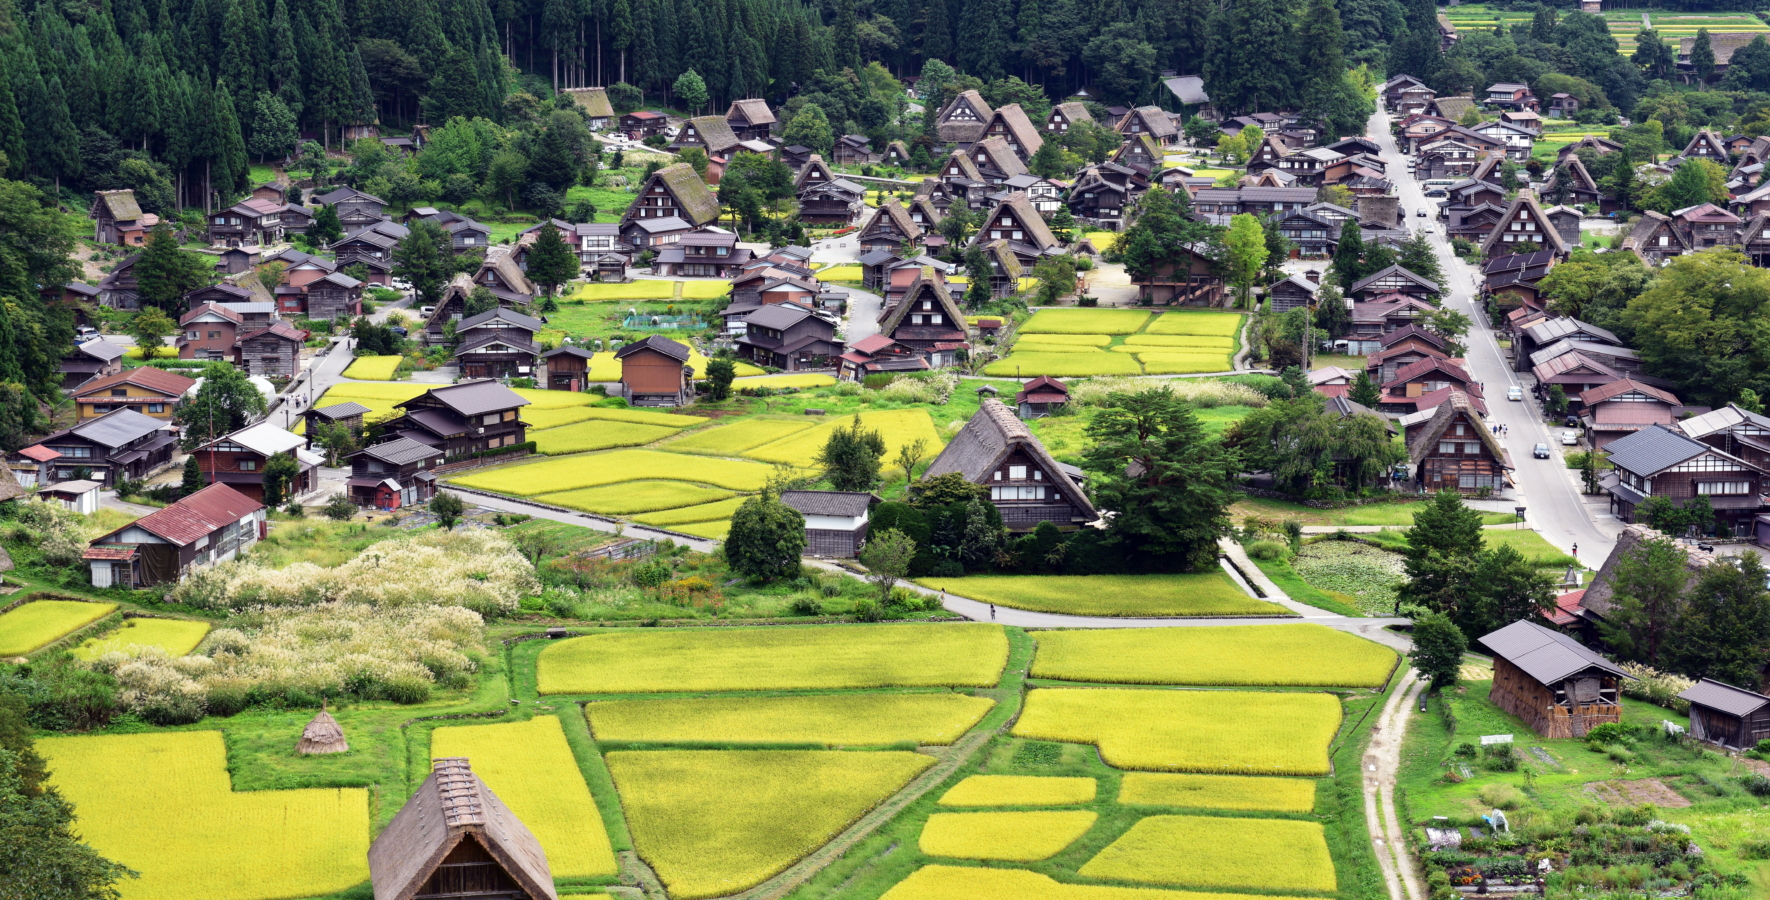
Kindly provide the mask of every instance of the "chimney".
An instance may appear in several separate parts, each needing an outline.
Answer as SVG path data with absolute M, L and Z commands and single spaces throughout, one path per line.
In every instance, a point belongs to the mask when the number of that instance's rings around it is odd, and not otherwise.
M 1319 270 L 1313 269 L 1305 270 L 1304 276 L 1310 283 L 1319 285 L 1321 281 L 1321 274 Z

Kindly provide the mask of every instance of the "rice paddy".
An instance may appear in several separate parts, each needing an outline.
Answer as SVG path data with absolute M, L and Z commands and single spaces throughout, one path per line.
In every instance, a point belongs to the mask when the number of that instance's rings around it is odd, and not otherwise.
M 612 451 L 596 457 L 549 460 L 476 472 L 451 480 L 463 486 L 522 496 L 527 496 L 648 479 L 666 479 L 706 484 L 731 490 L 752 492 L 762 489 L 773 468 L 762 463 L 719 459 L 697 459 L 678 454 L 646 449 Z
M 592 419 L 554 428 L 532 430 L 527 435 L 534 442 L 539 453 L 552 456 L 623 447 L 642 446 L 674 435 L 678 429 L 663 426 Z
M 810 429 L 819 423 L 806 417 L 789 420 L 757 417 L 741 419 L 729 424 L 718 424 L 713 427 L 690 434 L 666 444 L 663 449 L 680 452 L 727 456 L 736 456 L 746 451 Z
M 343 373 L 343 377 L 351 379 L 375 381 L 392 381 L 402 358 L 398 356 L 358 356 Z
M 863 278 L 862 266 L 857 265 L 836 265 L 817 271 L 817 278 L 821 281 L 837 281 L 860 282 Z
M 776 389 L 789 388 L 808 388 L 829 386 L 835 384 L 837 379 L 833 375 L 816 373 L 790 373 L 786 374 L 753 376 L 735 379 L 733 385 L 737 389 L 763 387 Z
M 1083 682 L 1197 685 L 1382 687 L 1387 681 L 1399 657 L 1392 649 L 1344 632 L 1314 624 L 1296 624 L 1187 628 L 1035 631 L 1038 649 L 1031 671 L 1033 677 Z
M 188 732 L 42 738 L 35 744 L 51 772 L 50 783 L 79 810 L 79 836 L 101 854 L 142 874 L 119 884 L 124 900 L 269 900 L 330 894 L 367 881 L 370 830 L 368 789 L 343 788 L 234 792 L 229 779 L 227 753 L 220 730 Z
M 1064 884 L 1040 873 L 1022 870 L 986 867 L 929 865 L 922 867 L 884 894 L 879 900 L 1274 900 L 1278 898 L 1241 893 L 1229 894 L 1188 892 L 1116 886 Z
M 1149 335 L 1196 335 L 1226 337 L 1233 336 L 1240 331 L 1245 318 L 1240 313 L 1197 311 L 1166 311 L 1156 317 L 1146 330 Z
M 1235 347 L 1236 341 L 1233 336 L 1215 336 L 1191 334 L 1135 334 L 1127 337 L 1121 346 L 1129 352 L 1151 352 L 1152 348 L 1161 347 L 1195 349 L 1217 349 L 1231 352 Z
M 1199 573 L 1160 575 L 1047 576 L 998 575 L 974 575 L 961 578 L 921 578 L 916 581 L 929 588 L 943 589 L 967 598 L 1011 608 L 1077 615 L 1139 617 L 1236 616 L 1293 616 L 1282 606 L 1251 597 L 1219 569 Z
M 127 619 L 117 631 L 87 640 L 72 650 L 73 655 L 83 660 L 96 660 L 110 652 L 127 652 L 133 647 L 156 648 L 173 657 L 187 655 L 199 645 L 210 629 L 210 625 L 204 622 L 155 618 Z
M 524 408 L 520 415 L 521 419 L 529 425 L 531 434 L 536 431 L 556 428 L 590 419 L 592 410 L 588 407 L 575 407 L 563 409 L 542 409 Z
M 927 411 L 921 407 L 894 410 L 868 411 L 859 414 L 864 429 L 879 431 L 885 440 L 886 450 L 883 460 L 893 460 L 902 446 L 919 438 L 924 441 L 930 458 L 945 444 Z M 854 416 L 840 416 L 808 430 L 796 433 L 744 451 L 743 456 L 767 462 L 805 466 L 810 464 L 836 429 L 852 427 Z
M 431 738 L 430 758 L 467 757 L 475 773 L 538 838 L 555 877 L 602 877 L 615 875 L 619 871 L 603 822 L 556 716 L 538 716 L 526 722 L 435 728 Z
M 1018 812 L 935 813 L 926 822 L 919 841 L 919 848 L 926 855 L 968 859 L 1031 862 L 1050 858 L 1082 836 L 1096 822 L 1097 814 L 1090 811 L 1035 811 Z
M 653 512 L 709 503 L 731 497 L 731 491 L 674 481 L 656 481 L 646 480 L 538 495 L 536 499 L 547 503 L 604 515 L 622 515 Z
M 1086 334 L 1129 335 L 1141 329 L 1149 317 L 1149 313 L 1135 310 L 1095 309 L 1048 309 L 1039 311 L 1020 328 L 1021 334 L 1028 335 L 1044 333 L 1061 334 Z
M 638 743 L 770 744 L 813 744 L 829 746 L 874 746 L 908 742 L 924 745 L 948 745 L 971 728 L 995 705 L 992 700 L 951 693 L 919 693 L 911 694 L 840 694 L 780 697 L 702 698 L 614 701 L 586 704 L 585 710 L 597 740 Z
M 748 497 L 739 496 L 713 502 L 632 515 L 633 521 L 663 527 L 728 520 Z
M 998 377 L 1030 377 L 1038 375 L 1049 375 L 1055 377 L 1073 377 L 1135 375 L 1144 374 L 1136 358 L 1128 355 L 1109 353 L 1045 352 L 1025 352 L 1017 351 L 1004 358 L 987 363 L 982 374 Z
M 1071 345 L 1095 348 L 1104 348 L 1111 344 L 1113 336 L 1105 334 L 1041 333 L 1027 337 L 1029 341 L 1036 341 L 1042 344 Z
M 1078 805 L 1093 802 L 1098 786 L 1094 777 L 1055 777 L 996 775 L 972 775 L 947 791 L 939 800 L 939 805 L 947 807 L 1044 806 Z
M 1341 720 L 1339 700 L 1328 694 L 1163 690 L 1045 688 L 1031 691 L 1012 732 L 1017 736 L 1045 740 L 1096 744 L 1108 765 L 1129 769 L 1231 774 L 1324 775 L 1329 771 L 1327 748 Z
M 116 604 L 91 603 L 76 601 L 39 600 L 26 603 L 0 616 L 0 656 L 19 656 L 35 651 L 108 615 L 116 609 Z
M 1278 819 L 1239 819 L 1219 817 L 1153 816 L 1140 821 L 1078 870 L 1087 877 L 1188 887 L 1333 892 L 1338 887 L 1322 824 Z
M 1251 811 L 1307 813 L 1313 810 L 1316 792 L 1315 783 L 1304 779 L 1156 773 L 1127 773 L 1121 781 L 1118 802 L 1125 805 Z
M 606 755 L 638 854 L 657 872 L 671 896 L 691 900 L 727 895 L 753 886 L 778 873 L 831 839 L 864 813 L 897 791 L 936 761 L 930 756 L 904 751 L 855 752 L 827 751 L 617 751 Z
M 1152 316 L 1144 311 L 1085 309 L 1050 309 L 1041 311 L 1024 325 L 1008 356 L 988 363 L 983 373 L 998 377 L 1045 375 L 1068 377 L 1130 375 L 1197 374 L 1231 371 L 1242 316 L 1235 313 L 1194 311 L 1165 312 Z M 1117 335 L 1124 335 L 1122 344 L 1111 344 Z
M 540 653 L 537 666 L 541 694 L 607 694 L 660 692 L 837 689 L 900 687 L 986 687 L 996 684 L 1007 657 L 1007 638 L 999 626 L 980 624 L 788 627 L 734 627 L 700 630 L 637 630 L 579 637 L 553 643 Z
M 1233 371 L 1227 355 L 1158 353 L 1138 353 L 1137 357 L 1143 367 L 1145 374 L 1154 375 L 1183 374 L 1197 374 Z
M 727 537 L 730 527 L 729 519 L 728 520 L 710 521 L 671 526 L 671 530 L 677 531 L 682 533 L 715 541 L 722 541 Z

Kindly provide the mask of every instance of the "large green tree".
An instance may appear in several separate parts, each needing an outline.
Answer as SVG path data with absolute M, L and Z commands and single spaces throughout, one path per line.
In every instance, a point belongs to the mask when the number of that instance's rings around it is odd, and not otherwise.
M 1682 396 L 1718 406 L 1738 397 L 1748 387 L 1763 397 L 1770 389 L 1770 272 L 1750 266 L 1736 249 L 1722 248 L 1673 258 L 1656 276 L 1651 286 L 1629 303 L 1623 317 L 1631 329 L 1649 374 L 1679 382 Z
M 866 429 L 857 413 L 849 427 L 836 426 L 814 460 L 836 491 L 870 491 L 877 485 L 886 448 L 883 436 L 877 429 Z
M 1443 612 L 1455 619 L 1459 617 L 1459 610 L 1468 600 L 1466 593 L 1470 575 L 1484 547 L 1480 514 L 1466 505 L 1455 491 L 1441 491 L 1416 509 L 1413 526 L 1407 531 L 1408 546 L 1404 553 L 1404 566 L 1408 579 L 1398 590 L 1399 599 Z
M 1612 584 L 1612 609 L 1600 622 L 1600 631 L 1606 643 L 1622 658 L 1657 666 L 1661 665 L 1668 638 L 1686 611 L 1685 589 L 1691 575 L 1685 550 L 1671 539 L 1651 538 L 1639 542 L 1621 554 L 1614 569 Z
M 179 311 L 185 294 L 209 285 L 214 265 L 208 258 L 182 250 L 168 223 L 163 221 L 152 229 L 134 266 L 140 303 L 170 312 Z
M 407 281 L 425 304 L 434 304 L 441 298 L 442 290 L 455 273 L 449 236 L 430 220 L 411 223 L 408 233 L 393 250 L 393 277 Z
M 202 384 L 194 395 L 178 403 L 174 418 L 183 430 L 182 446 L 188 451 L 244 427 L 264 414 L 266 407 L 265 397 L 242 370 L 226 362 L 212 362 L 202 370 Z
M 1192 405 L 1163 390 L 1146 390 L 1138 393 L 1115 393 L 1087 427 L 1091 445 L 1083 458 L 1098 508 L 1112 513 L 1106 537 L 1132 567 L 1153 571 L 1203 570 L 1214 564 L 1217 540 L 1228 528 L 1227 508 L 1236 498 L 1231 479 L 1239 469 L 1237 457 L 1204 429 Z
M 552 297 L 560 286 L 578 275 L 579 262 L 556 228 L 550 223 L 545 223 L 529 252 L 527 273 L 530 279 L 543 288 L 548 297 Z
M 1770 659 L 1770 594 L 1765 591 L 1767 571 L 1757 554 L 1747 552 L 1707 565 L 1689 592 L 1685 607 L 1667 637 L 1668 661 L 1673 669 L 1692 678 L 1709 677 L 1752 690 L 1760 690 L 1764 686 L 1766 661 Z
M 723 550 L 727 563 L 735 573 L 759 581 L 796 577 L 800 570 L 800 557 L 806 545 L 805 523 L 802 514 L 785 504 L 768 492 L 746 499 L 733 515 Z

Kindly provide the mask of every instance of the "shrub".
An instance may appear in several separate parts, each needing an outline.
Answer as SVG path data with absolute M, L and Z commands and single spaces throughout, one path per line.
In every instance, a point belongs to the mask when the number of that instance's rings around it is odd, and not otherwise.
M 817 598 L 802 595 L 794 599 L 788 607 L 789 613 L 796 616 L 808 616 L 812 617 L 824 615 L 824 610 Z
M 1115 393 L 1134 392 L 1155 389 L 1164 390 L 1201 408 L 1236 405 L 1262 407 L 1268 402 L 1267 396 L 1259 391 L 1244 384 L 1212 379 L 1176 379 L 1149 381 L 1127 378 L 1091 378 L 1071 386 L 1071 399 L 1084 405 L 1099 406 L 1105 404 L 1109 396 Z
M 335 493 L 329 497 L 322 511 L 325 516 L 336 521 L 345 521 L 354 516 L 358 510 L 356 503 L 347 495 L 343 493 Z
M 1524 799 L 1523 795 L 1514 785 L 1504 782 L 1497 782 L 1482 786 L 1478 791 L 1478 795 L 1484 804 L 1497 809 L 1508 810 L 1514 809 L 1521 805 Z
M 632 576 L 633 581 L 636 586 L 647 589 L 657 588 L 664 584 L 673 573 L 669 563 L 663 560 L 655 559 L 636 568 Z
M 944 369 L 927 374 L 897 375 L 879 392 L 886 398 L 903 402 L 945 405 L 959 382 L 958 374 Z
M 1770 777 L 1755 773 L 1751 773 L 1739 779 L 1741 786 L 1754 796 L 1765 797 L 1770 797 Z
M 1674 674 L 1662 672 L 1646 665 L 1637 663 L 1622 663 L 1621 667 L 1636 678 L 1622 680 L 1622 693 L 1626 696 L 1640 699 L 1685 715 L 1689 714 L 1689 702 L 1676 696 L 1693 686 L 1694 681 Z
M 1276 560 L 1286 558 L 1289 554 L 1287 546 L 1282 542 L 1271 540 L 1260 540 L 1249 545 L 1247 549 L 1249 555 L 1256 559 L 1263 560 Z
M 887 616 L 884 607 L 875 600 L 868 598 L 856 602 L 852 611 L 853 616 L 858 620 L 864 622 L 880 622 Z

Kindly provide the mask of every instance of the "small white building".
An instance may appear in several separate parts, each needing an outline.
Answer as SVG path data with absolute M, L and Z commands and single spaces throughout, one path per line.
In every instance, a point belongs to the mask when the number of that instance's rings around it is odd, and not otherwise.
M 781 502 L 801 513 L 805 520 L 808 555 L 830 557 L 856 557 L 865 541 L 871 507 L 881 501 L 874 495 L 864 492 L 790 490 L 781 492 Z
M 103 484 L 93 480 L 73 480 L 50 485 L 38 490 L 38 497 L 45 502 L 58 502 L 66 509 L 83 515 L 95 513 L 99 507 L 99 495 Z

